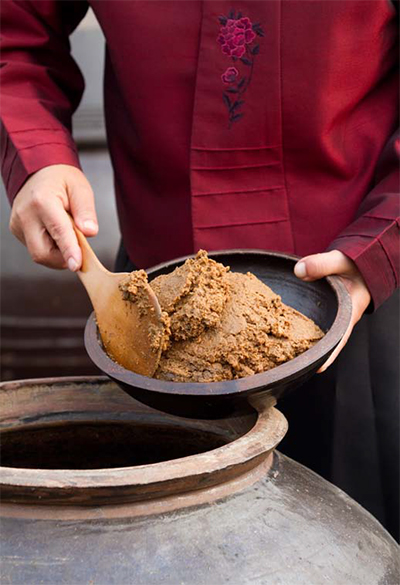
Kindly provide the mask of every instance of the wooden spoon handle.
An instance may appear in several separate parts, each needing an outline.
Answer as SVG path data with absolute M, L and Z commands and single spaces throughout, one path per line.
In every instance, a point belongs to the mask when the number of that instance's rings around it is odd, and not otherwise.
M 94 274 L 98 272 L 106 273 L 108 272 L 99 260 L 88 242 L 86 238 L 80 230 L 75 226 L 74 227 L 82 253 L 82 265 L 80 270 L 78 273 L 80 276 L 89 273 L 89 272 Z
M 75 224 L 72 217 L 70 217 L 74 229 L 82 252 L 82 265 L 77 274 L 88 293 L 94 307 L 96 303 L 96 299 L 100 293 L 101 288 L 110 273 L 101 263 L 85 237 Z

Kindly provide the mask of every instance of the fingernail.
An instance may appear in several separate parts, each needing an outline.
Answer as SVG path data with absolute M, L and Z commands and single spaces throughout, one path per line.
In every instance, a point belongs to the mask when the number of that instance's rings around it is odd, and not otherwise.
M 74 258 L 72 257 L 70 257 L 67 262 L 68 267 L 70 271 L 75 272 L 78 268 L 78 264 Z
M 303 278 L 307 276 L 307 271 L 305 262 L 299 262 L 295 265 L 294 270 L 294 272 L 297 277 L 299 278 Z
M 83 222 L 83 228 L 92 231 L 97 231 L 98 227 L 96 223 L 94 221 L 90 220 L 87 220 Z

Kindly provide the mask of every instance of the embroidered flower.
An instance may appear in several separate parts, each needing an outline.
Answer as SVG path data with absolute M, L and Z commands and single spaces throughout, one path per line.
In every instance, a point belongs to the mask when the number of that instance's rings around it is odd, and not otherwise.
M 230 56 L 238 57 L 238 58 L 242 57 L 246 50 L 245 45 L 251 43 L 254 39 L 256 35 L 253 31 L 253 26 L 248 16 L 237 20 L 231 18 L 227 20 L 226 25 L 220 28 L 220 33 L 217 40 L 222 46 L 222 52 Z
M 235 63 L 239 63 L 244 69 L 242 75 L 237 68 L 232 66 L 227 68 L 221 76 L 222 82 L 226 85 L 230 85 L 222 92 L 222 97 L 228 111 L 229 128 L 231 128 L 232 124 L 240 120 L 244 114 L 241 110 L 244 104 L 243 96 L 248 89 L 252 78 L 255 59 L 260 50 L 260 44 L 255 44 L 251 46 L 256 36 L 263 37 L 264 33 L 260 23 L 252 23 L 248 17 L 243 17 L 242 13 L 231 10 L 228 16 L 220 16 L 219 21 L 221 25 L 217 40 L 221 47 L 223 53 Z
M 234 67 L 229 67 L 221 77 L 223 83 L 227 84 L 231 84 L 235 82 L 236 78 L 239 74 L 238 70 Z

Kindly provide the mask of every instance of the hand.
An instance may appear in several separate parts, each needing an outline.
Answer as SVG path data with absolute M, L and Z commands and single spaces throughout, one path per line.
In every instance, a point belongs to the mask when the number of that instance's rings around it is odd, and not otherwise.
M 17 194 L 13 204 L 10 222 L 10 230 L 27 248 L 33 260 L 38 263 L 53 268 L 62 269 L 68 267 L 72 272 L 80 269 L 82 261 L 81 250 L 71 222 L 67 212 L 71 214 L 78 228 L 88 237 L 96 235 L 98 231 L 98 227 L 93 194 L 91 187 L 82 171 L 70 165 L 59 164 L 46 167 L 33 174 L 26 182 Z
M 294 271 L 296 276 L 305 281 L 313 281 L 329 275 L 338 275 L 345 285 L 350 295 L 352 303 L 352 314 L 349 326 L 342 340 L 326 362 L 321 367 L 318 371 L 318 374 L 326 370 L 334 361 L 348 340 L 355 324 L 359 321 L 369 304 L 371 299 L 370 294 L 364 280 L 355 263 L 341 252 L 336 250 L 325 253 L 312 255 L 302 258 L 295 266 Z

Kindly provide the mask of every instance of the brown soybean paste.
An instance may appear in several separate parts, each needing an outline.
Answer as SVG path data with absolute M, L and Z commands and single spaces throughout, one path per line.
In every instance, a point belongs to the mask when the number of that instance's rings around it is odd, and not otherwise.
M 184 265 L 174 270 L 171 274 L 159 276 L 150 283 L 157 296 L 167 322 L 167 337 L 163 342 L 163 350 L 159 366 L 155 374 L 158 379 L 180 382 L 213 382 L 245 377 L 268 370 L 295 357 L 311 347 L 324 335 L 321 329 L 311 320 L 282 302 L 280 297 L 251 273 L 244 274 L 230 272 L 229 268 L 208 258 L 206 251 L 200 251 L 194 259 L 187 260 Z M 124 288 L 129 291 L 129 282 Z

